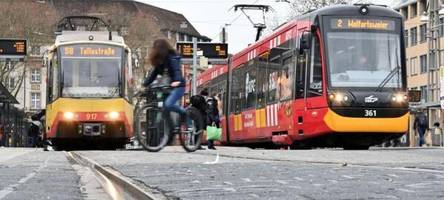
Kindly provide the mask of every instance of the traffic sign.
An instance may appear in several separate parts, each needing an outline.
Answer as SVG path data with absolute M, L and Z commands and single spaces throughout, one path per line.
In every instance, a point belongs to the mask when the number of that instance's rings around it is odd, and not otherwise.
M 27 41 L 22 39 L 0 39 L 0 57 L 13 57 L 11 58 L 18 57 L 25 57 L 27 53 Z
M 228 58 L 228 44 L 220 43 L 198 43 L 197 45 L 198 51 L 202 51 L 203 52 L 203 56 L 208 58 L 211 59 L 224 59 Z M 193 58 L 193 43 L 177 43 L 176 48 L 177 46 L 177 50 L 182 57 L 185 58 Z

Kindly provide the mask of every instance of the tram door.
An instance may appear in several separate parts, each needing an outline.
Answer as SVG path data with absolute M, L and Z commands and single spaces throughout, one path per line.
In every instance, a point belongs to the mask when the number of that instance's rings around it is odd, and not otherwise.
M 305 133 L 304 125 L 305 121 L 305 116 L 304 116 L 306 109 L 307 98 L 306 97 L 306 75 L 307 77 L 306 70 L 308 68 L 310 51 L 307 49 L 302 50 L 300 45 L 302 37 L 300 40 L 296 40 L 297 46 L 299 51 L 296 54 L 297 58 L 295 74 L 295 99 L 294 112 L 295 122 L 294 127 L 297 137 L 303 137 Z M 307 31 L 303 29 L 299 29 L 297 33 L 301 34 Z
M 317 132 L 317 128 L 321 120 L 323 120 L 322 117 L 321 109 L 326 107 L 327 105 L 326 99 L 324 94 L 323 73 L 321 54 L 321 47 L 320 40 L 317 34 L 313 32 L 311 40 L 309 60 L 307 64 L 306 73 L 306 81 L 305 90 L 306 106 L 307 110 L 304 117 L 305 123 L 305 131 L 308 133 L 312 133 Z

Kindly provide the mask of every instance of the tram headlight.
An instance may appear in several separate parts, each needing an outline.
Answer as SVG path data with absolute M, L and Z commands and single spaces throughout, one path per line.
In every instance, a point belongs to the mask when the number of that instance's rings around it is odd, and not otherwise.
M 392 100 L 393 102 L 402 103 L 407 101 L 408 100 L 408 96 L 407 95 L 402 93 L 398 93 L 398 94 L 393 95 Z
M 74 119 L 74 113 L 72 112 L 65 112 L 64 114 L 64 118 L 67 120 L 71 120 Z
M 120 114 L 118 112 L 112 111 L 114 112 L 110 112 L 108 115 L 110 119 L 115 120 L 119 118 Z
M 330 102 L 331 101 L 337 103 L 347 103 L 351 101 L 351 97 L 349 97 L 349 95 L 342 93 L 333 93 L 329 95 Z

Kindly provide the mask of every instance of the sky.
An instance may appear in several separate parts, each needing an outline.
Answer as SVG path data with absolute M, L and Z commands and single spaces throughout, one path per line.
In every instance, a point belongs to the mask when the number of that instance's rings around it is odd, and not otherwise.
M 254 43 L 256 31 L 251 23 L 241 12 L 236 12 L 231 8 L 236 4 L 260 4 L 272 6 L 273 11 L 266 13 L 266 23 L 270 26 L 277 23 L 283 23 L 288 19 L 290 11 L 290 4 L 283 2 L 276 2 L 279 0 L 194 0 L 136 0 L 145 3 L 183 14 L 197 30 L 201 34 L 213 39 L 213 42 L 221 42 L 219 37 L 222 27 L 227 24 L 226 29 L 228 36 L 229 53 L 236 53 L 248 46 L 248 44 Z M 249 14 L 255 23 L 263 23 L 262 14 L 259 12 L 250 12 Z M 370 0 L 366 2 L 370 2 L 376 4 L 392 4 L 393 0 Z M 271 32 L 271 29 L 267 29 L 264 34 Z

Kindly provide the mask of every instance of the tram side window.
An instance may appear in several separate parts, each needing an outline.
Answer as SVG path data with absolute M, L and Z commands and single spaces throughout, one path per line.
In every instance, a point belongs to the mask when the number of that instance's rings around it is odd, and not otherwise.
M 231 112 L 236 114 L 241 112 L 242 108 L 243 100 L 243 90 L 244 86 L 243 82 L 244 82 L 242 71 L 243 71 L 243 66 L 238 67 L 240 68 L 234 70 L 233 72 L 232 83 L 232 91 L 231 98 L 232 102 L 231 107 Z
M 278 49 L 272 49 L 270 52 L 268 65 L 267 66 L 267 73 L 268 77 L 267 78 L 268 82 L 268 86 L 267 103 L 269 104 L 274 103 L 279 99 L 278 84 L 279 73 L 281 66 L 281 54 L 280 56 L 281 51 Z
M 292 98 L 293 94 L 294 73 L 295 66 L 295 62 L 292 55 L 283 59 L 283 68 L 281 71 L 279 81 L 279 92 L 280 100 L 287 100 Z
M 256 82 L 257 82 L 256 86 L 257 102 L 257 108 L 264 108 L 266 104 L 266 98 L 267 84 L 268 80 L 266 67 L 267 65 L 268 56 L 267 55 L 259 57 L 255 61 L 255 66 L 257 69 L 257 77 Z
M 305 84 L 305 71 L 306 67 L 307 53 L 300 54 L 297 60 L 296 76 L 295 83 L 295 95 L 296 99 L 304 98 Z
M 250 61 L 249 65 L 246 70 L 244 82 L 245 82 L 245 96 L 246 102 L 244 110 L 245 109 L 255 107 L 256 101 L 256 84 L 257 78 L 256 73 L 256 69 L 254 66 L 254 62 L 252 61 Z
M 60 70 L 59 69 L 59 65 L 58 60 L 57 53 L 55 53 L 51 62 L 51 64 L 50 68 L 52 76 L 51 91 L 51 96 L 50 100 L 53 101 L 60 97 L 59 96 L 60 91 L 59 84 L 60 79 L 59 78 L 59 74 Z
M 128 54 L 125 53 L 124 66 L 124 80 L 122 81 L 124 84 L 124 92 L 123 97 L 128 100 L 132 99 L 129 96 L 130 90 L 129 85 L 130 87 L 130 72 L 128 60 L 127 58 Z
M 323 77 L 322 72 L 321 55 L 320 50 L 320 44 L 319 39 L 316 35 L 313 39 L 311 53 L 311 60 L 310 65 L 308 91 L 307 96 L 310 97 L 320 96 L 322 95 L 323 87 L 322 81 Z
M 225 114 L 224 110 L 226 102 L 226 85 L 227 83 L 225 79 L 226 77 L 226 75 L 223 75 L 222 77 L 221 75 L 222 81 L 219 81 L 219 91 L 216 95 L 218 99 L 218 106 L 220 116 Z

